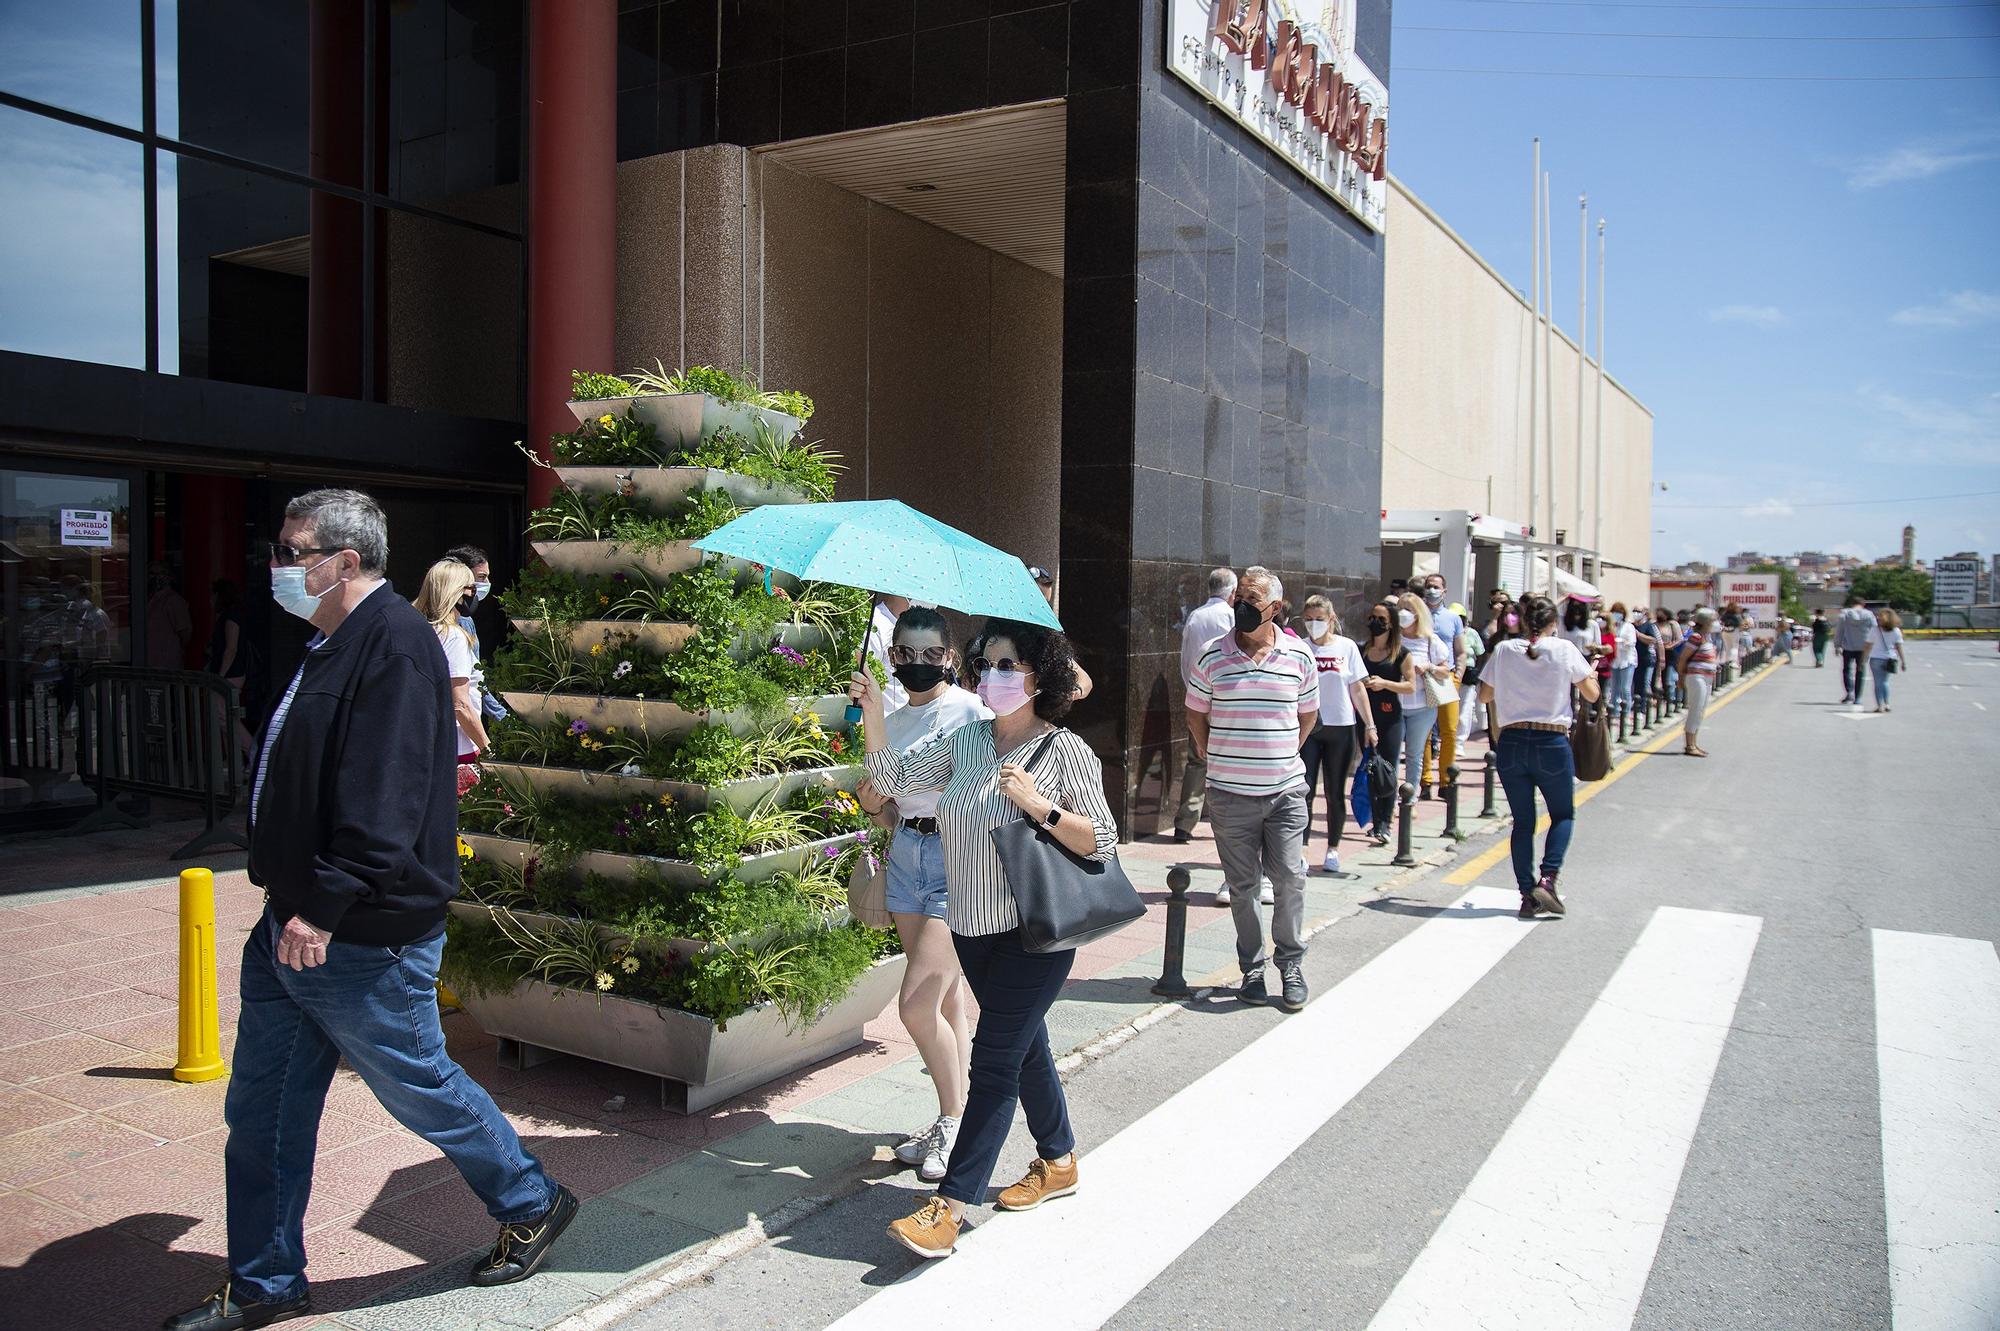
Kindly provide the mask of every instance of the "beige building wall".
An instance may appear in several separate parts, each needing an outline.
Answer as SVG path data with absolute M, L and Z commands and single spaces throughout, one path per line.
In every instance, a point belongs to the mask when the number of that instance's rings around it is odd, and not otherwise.
M 1057 566 L 1060 484 L 1061 280 L 742 148 L 722 145 L 620 163 L 616 364 L 747 366 L 766 386 L 804 390 L 817 404 L 809 431 L 844 455 L 840 499 L 895 498 L 1034 563 Z
M 1403 185 L 1390 180 L 1386 260 L 1382 505 L 1389 509 L 1463 509 L 1537 527 L 1538 539 L 1547 539 L 1548 454 L 1538 459 L 1541 498 L 1537 513 L 1529 514 L 1528 471 L 1532 311 L 1521 295 Z M 1603 381 L 1603 589 L 1609 598 L 1637 605 L 1645 600 L 1649 587 L 1653 416 L 1614 376 Z M 1554 526 L 1587 547 L 1594 536 L 1596 364 L 1559 331 L 1553 340 Z M 1578 523 L 1578 371 L 1586 375 L 1581 436 L 1585 447 L 1581 528 Z M 1555 284 L 1572 304 L 1556 313 L 1575 321 L 1573 271 Z M 1558 276 L 1576 257 L 1557 236 Z

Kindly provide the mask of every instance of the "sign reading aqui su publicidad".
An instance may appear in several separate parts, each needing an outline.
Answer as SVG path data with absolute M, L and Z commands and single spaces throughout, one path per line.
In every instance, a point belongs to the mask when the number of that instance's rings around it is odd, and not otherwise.
M 110 548 L 114 543 L 113 530 L 113 516 L 112 511 L 64 508 L 60 513 L 60 542 L 62 546 Z
M 1716 575 L 1714 606 L 1718 611 L 1732 603 L 1752 616 L 1759 627 L 1774 627 L 1779 614 L 1781 579 L 1780 574 L 1725 573 Z
M 1355 55 L 1355 0 L 1335 0 L 1307 18 L 1305 0 L 1170 0 L 1166 49 L 1167 66 L 1375 231 L 1386 229 L 1387 86 Z

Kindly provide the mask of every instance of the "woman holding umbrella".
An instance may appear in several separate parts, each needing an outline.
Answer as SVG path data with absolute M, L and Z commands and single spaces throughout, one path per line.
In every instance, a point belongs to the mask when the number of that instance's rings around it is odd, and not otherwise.
M 970 647 L 970 669 L 993 720 L 966 724 L 941 743 L 899 754 L 887 741 L 879 686 L 867 672 L 855 673 L 850 691 L 866 721 L 866 767 L 874 788 L 891 799 L 926 790 L 941 792 L 936 816 L 948 883 L 947 918 L 960 963 L 981 1010 L 973 1042 L 966 1108 L 939 1192 L 913 1214 L 889 1226 L 890 1237 L 919 1256 L 938 1259 L 953 1251 L 966 1206 L 981 1203 L 1019 1101 L 1036 1140 L 1037 1155 L 1023 1180 L 999 1194 L 1003 1210 L 1027 1210 L 1076 1190 L 1078 1177 L 1074 1138 L 1044 1019 L 1070 973 L 1074 952 L 1029 953 L 1018 939 L 1019 918 L 991 832 L 1024 816 L 1043 824 L 1070 852 L 1103 861 L 1115 854 L 1117 830 L 1103 792 L 1101 762 L 1080 737 L 1056 725 L 1074 700 L 1076 663 L 1062 633 L 1018 621 L 989 619 Z

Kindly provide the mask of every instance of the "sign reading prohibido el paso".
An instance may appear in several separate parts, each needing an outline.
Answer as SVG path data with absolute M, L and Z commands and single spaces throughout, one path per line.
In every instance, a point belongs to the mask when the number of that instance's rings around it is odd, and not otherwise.
M 1377 232 L 1385 229 L 1386 202 L 1387 88 L 1355 55 L 1355 0 L 1313 5 L 1309 0 L 1168 0 L 1167 66 Z

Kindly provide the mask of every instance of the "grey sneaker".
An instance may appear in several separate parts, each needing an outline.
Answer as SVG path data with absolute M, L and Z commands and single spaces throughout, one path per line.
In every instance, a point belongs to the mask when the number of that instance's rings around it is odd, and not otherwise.
M 1280 1007 L 1289 1014 L 1301 1011 L 1308 1001 L 1308 989 L 1302 973 L 1302 965 L 1299 961 L 1281 962 L 1278 967 L 1282 981 Z
M 916 1166 L 921 1164 L 944 1132 L 945 1119 L 941 1116 L 928 1127 L 896 1147 L 894 1153 L 897 1160 L 906 1165 Z

